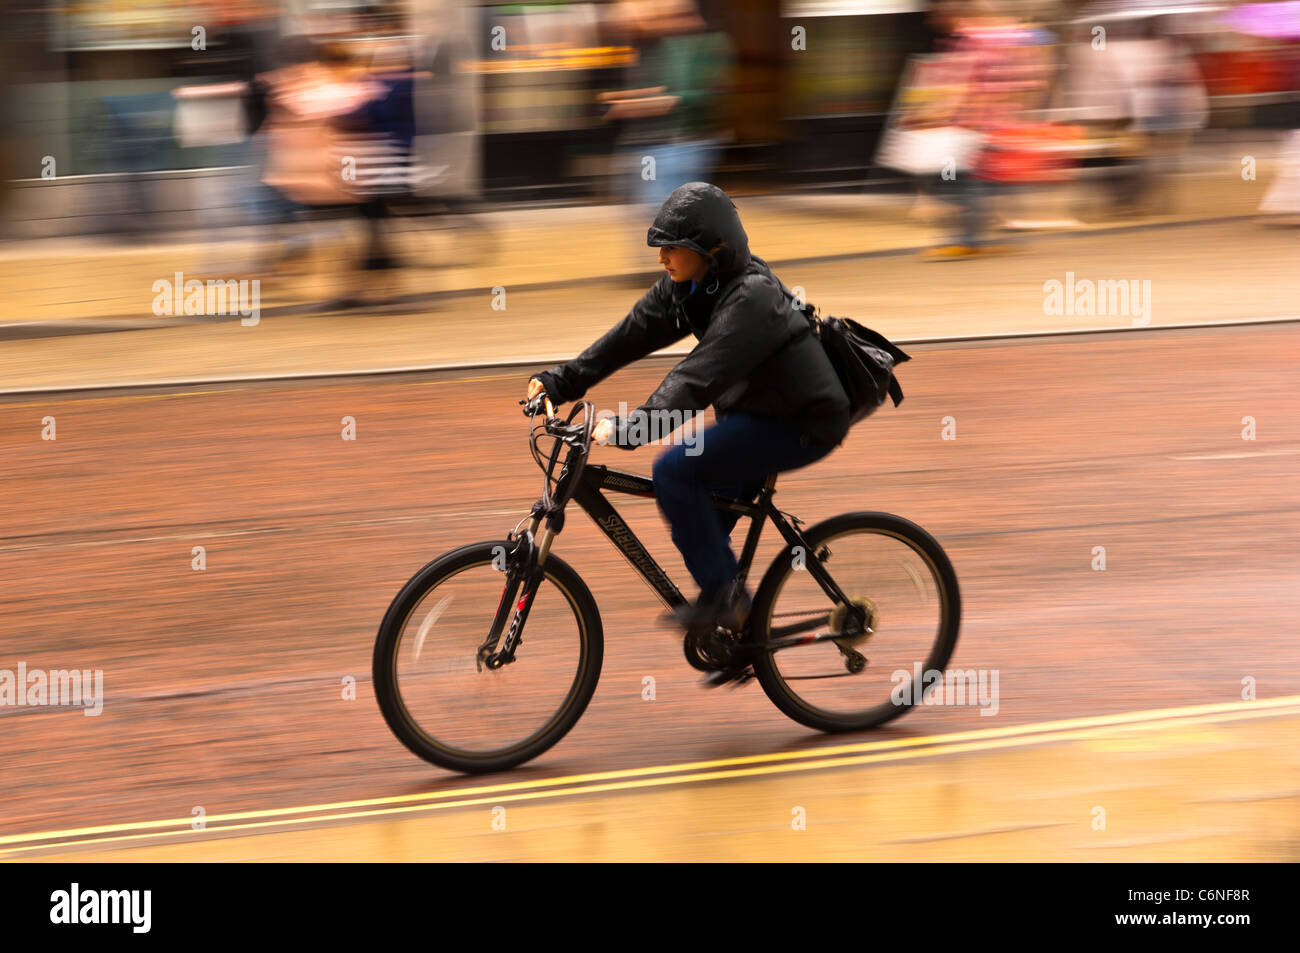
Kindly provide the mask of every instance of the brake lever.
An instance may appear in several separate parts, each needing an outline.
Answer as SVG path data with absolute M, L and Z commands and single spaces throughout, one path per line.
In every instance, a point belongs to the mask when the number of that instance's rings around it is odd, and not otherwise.
M 524 407 L 523 412 L 525 416 L 533 417 L 543 410 L 543 403 L 547 411 L 546 420 L 556 419 L 555 409 L 548 395 L 543 392 L 530 399 L 520 399 L 518 403 Z

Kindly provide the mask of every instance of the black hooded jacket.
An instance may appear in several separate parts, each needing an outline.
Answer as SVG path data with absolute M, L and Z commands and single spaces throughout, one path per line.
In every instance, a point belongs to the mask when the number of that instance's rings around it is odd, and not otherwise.
M 681 186 L 667 199 L 647 233 L 649 246 L 683 246 L 713 259 L 711 271 L 692 293 L 688 282 L 676 283 L 666 273 L 633 307 L 627 316 L 575 359 L 536 375 L 553 401 L 572 402 L 611 373 L 692 333 L 700 342 L 668 375 L 639 409 L 617 424 L 611 442 L 626 449 L 639 444 L 638 435 L 665 436 L 635 419 L 651 411 L 697 412 L 713 405 L 719 419 L 735 411 L 788 422 L 815 444 L 838 445 L 849 427 L 849 401 L 817 337 L 809 332 L 808 318 L 794 307 L 793 297 L 762 259 L 752 255 L 735 206 L 723 191 L 709 184 L 697 182 Z M 721 243 L 724 247 L 710 257 L 710 251 Z
M 576 358 L 536 375 L 552 399 L 562 403 L 581 398 L 591 387 L 619 369 L 693 333 L 700 343 L 669 373 L 641 407 L 616 424 L 611 442 L 620 447 L 636 447 L 646 433 L 664 437 L 635 418 L 652 411 L 700 412 L 711 404 L 720 418 L 736 411 L 789 423 L 813 443 L 836 446 L 849 430 L 849 399 L 804 315 L 794 307 L 792 294 L 759 256 L 752 255 L 734 203 L 722 190 L 705 182 L 689 182 L 669 195 L 646 236 L 650 246 L 681 246 L 706 256 L 720 243 L 707 277 L 691 290 L 688 282 L 674 282 L 665 273 L 622 320 Z

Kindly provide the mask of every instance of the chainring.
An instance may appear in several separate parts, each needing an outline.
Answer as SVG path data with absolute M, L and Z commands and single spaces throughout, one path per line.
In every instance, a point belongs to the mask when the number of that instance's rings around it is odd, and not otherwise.
M 711 672 L 726 668 L 731 662 L 733 655 L 728 640 L 736 638 L 726 631 L 718 627 L 711 632 L 688 631 L 684 639 L 684 654 L 689 664 L 700 671 Z

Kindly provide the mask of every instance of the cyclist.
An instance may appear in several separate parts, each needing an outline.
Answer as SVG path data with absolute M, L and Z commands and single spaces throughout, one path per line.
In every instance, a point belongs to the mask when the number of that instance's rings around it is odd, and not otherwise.
M 629 449 L 667 436 L 670 425 L 713 405 L 717 421 L 690 446 L 680 442 L 661 455 L 653 467 L 654 496 L 700 593 L 695 604 L 673 615 L 688 631 L 712 633 L 718 625 L 738 631 L 750 608 L 750 596 L 736 589 L 737 565 L 729 535 L 739 515 L 714 509 L 710 497 L 715 492 L 752 500 L 769 475 L 804 467 L 822 458 L 843 441 L 849 425 L 849 401 L 830 363 L 793 296 L 761 258 L 752 255 L 734 203 L 719 187 L 696 181 L 677 188 L 663 204 L 648 231 L 647 244 L 657 248 L 665 273 L 637 302 L 626 317 L 576 358 L 530 378 L 527 398 L 544 393 L 556 404 L 580 399 L 589 388 L 617 370 L 692 333 L 700 343 L 672 369 L 646 402 L 622 419 L 601 419 L 593 429 L 593 441 Z M 734 665 L 710 678 L 712 685 L 747 675 L 748 661 L 739 655 Z

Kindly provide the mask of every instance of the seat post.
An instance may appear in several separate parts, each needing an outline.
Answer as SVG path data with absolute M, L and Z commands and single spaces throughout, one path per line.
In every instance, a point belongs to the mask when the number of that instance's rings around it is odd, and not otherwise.
M 735 594 L 742 592 L 756 551 L 761 532 L 767 518 L 766 510 L 760 510 L 752 515 L 744 546 L 739 560 Z M 770 474 L 765 480 L 762 491 L 758 495 L 758 503 L 762 506 L 774 491 L 777 474 Z

